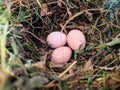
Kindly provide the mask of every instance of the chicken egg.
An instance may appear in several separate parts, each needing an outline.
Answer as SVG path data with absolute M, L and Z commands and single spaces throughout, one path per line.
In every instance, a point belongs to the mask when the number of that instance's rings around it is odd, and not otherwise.
M 68 62 L 70 59 L 72 54 L 72 50 L 68 47 L 67 46 L 63 46 L 63 47 L 56 48 L 53 52 L 51 56 L 51 60 L 52 62 L 57 64 L 64 63 Z
M 81 49 L 81 50 L 85 48 L 86 42 L 85 35 L 79 30 L 76 29 L 72 30 L 68 33 L 67 38 L 67 42 L 69 46 L 70 47 L 74 50 Z
M 66 43 L 66 36 L 63 32 L 55 31 L 53 32 L 52 32 L 48 35 L 46 40 L 48 45 L 52 48 L 57 48 L 65 45 Z

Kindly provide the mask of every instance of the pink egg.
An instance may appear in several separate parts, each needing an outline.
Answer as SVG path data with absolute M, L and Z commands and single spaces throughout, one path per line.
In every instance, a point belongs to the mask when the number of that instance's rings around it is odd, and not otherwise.
M 70 47 L 74 50 L 76 50 L 80 48 L 81 50 L 85 48 L 86 41 L 85 36 L 82 32 L 76 29 L 72 30 L 68 33 L 67 38 L 67 42 L 69 46 Z
M 72 54 L 72 50 L 68 47 L 64 46 L 62 47 L 56 48 L 53 52 L 51 56 L 51 61 L 54 63 L 58 63 L 56 64 L 68 62 L 70 59 Z
M 52 48 L 55 48 L 63 46 L 66 44 L 66 35 L 64 33 L 57 31 L 55 31 L 51 33 L 47 36 L 47 41 L 48 45 Z

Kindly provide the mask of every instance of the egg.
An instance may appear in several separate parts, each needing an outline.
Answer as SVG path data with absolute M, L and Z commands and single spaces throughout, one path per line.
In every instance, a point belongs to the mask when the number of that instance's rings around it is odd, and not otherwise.
M 55 31 L 53 32 L 52 32 L 48 35 L 46 40 L 48 45 L 52 48 L 55 48 L 63 46 L 66 44 L 66 36 L 63 32 Z
M 63 46 L 63 47 L 56 48 L 53 52 L 51 56 L 51 60 L 52 62 L 57 64 L 64 63 L 68 62 L 70 59 L 72 54 L 72 50 L 68 47 L 67 46 Z
M 82 51 L 85 47 L 86 43 L 85 35 L 79 30 L 76 29 L 72 30 L 68 33 L 67 38 L 67 42 L 69 46 L 70 47 L 74 50 L 81 49 Z

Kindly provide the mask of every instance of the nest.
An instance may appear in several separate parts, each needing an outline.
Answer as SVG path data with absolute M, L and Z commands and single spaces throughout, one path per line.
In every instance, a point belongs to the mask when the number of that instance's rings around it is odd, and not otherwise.
M 120 82 L 119 84 L 120 78 L 119 74 L 120 66 L 120 24 L 119 19 L 120 17 L 119 8 L 112 9 L 112 10 L 105 7 L 103 2 L 98 0 L 91 2 L 86 1 L 82 0 L 15 0 L 11 0 L 11 2 L 5 1 L 3 4 L 4 9 L 10 11 L 12 18 L 12 24 L 9 20 L 9 26 L 8 31 L 10 31 L 7 38 L 7 43 L 6 47 L 11 54 L 8 54 L 6 62 L 10 69 L 10 72 L 14 73 L 14 75 L 6 75 L 7 80 L 6 78 L 7 84 L 4 85 L 11 90 L 18 90 L 16 89 L 25 90 L 79 90 L 92 89 L 97 90 L 101 88 L 104 90 L 111 89 L 109 90 L 114 90 L 120 87 Z M 84 33 L 86 37 L 86 41 L 87 41 L 85 50 L 80 50 L 74 51 L 70 61 L 66 64 L 67 63 L 61 64 L 55 64 L 50 62 L 50 57 L 53 49 L 48 46 L 46 40 L 47 35 L 51 32 L 56 31 L 61 31 L 67 34 L 71 29 L 76 29 L 80 30 Z M 15 55 L 15 48 L 11 45 L 14 43 L 16 47 L 17 52 Z M 12 55 L 14 56 L 14 60 L 10 61 Z M 114 14 L 113 18 L 110 17 L 110 13 Z M 4 72 L 1 71 L 0 73 Z

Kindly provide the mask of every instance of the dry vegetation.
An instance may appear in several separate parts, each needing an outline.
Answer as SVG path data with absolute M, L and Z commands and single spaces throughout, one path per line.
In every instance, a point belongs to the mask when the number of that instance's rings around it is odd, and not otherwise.
M 79 0 L 5 0 L 0 2 L 0 14 L 1 12 L 0 21 L 0 61 L 1 59 L 0 68 L 1 68 L 0 73 L 0 90 L 120 90 L 120 14 L 119 3 L 112 8 L 113 9 L 108 9 L 109 5 L 108 6 L 103 4 L 103 0 L 98 0 L 94 1 L 88 0 L 89 1 Z M 53 31 L 62 31 L 67 34 L 71 29 L 79 29 L 85 34 L 87 43 L 85 50 L 78 50 L 74 52 L 70 61 L 66 64 L 54 64 L 50 62 L 50 56 L 53 49 L 48 46 L 46 42 L 46 38 L 49 33 Z M 115 16 L 110 17 L 111 12 Z

